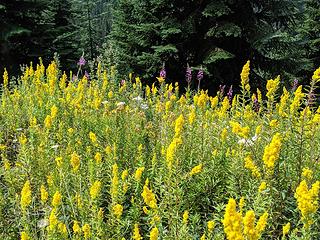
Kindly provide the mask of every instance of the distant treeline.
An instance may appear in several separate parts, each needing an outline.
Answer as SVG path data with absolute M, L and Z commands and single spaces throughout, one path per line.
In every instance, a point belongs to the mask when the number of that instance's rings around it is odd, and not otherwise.
M 272 0 L 268 1 L 250 0 L 192 0 L 186 1 L 172 0 L 25 0 L 2 0 L 0 6 L 0 74 L 5 66 L 13 73 L 18 71 L 20 64 L 35 61 L 41 56 L 47 64 L 55 52 L 59 54 L 62 69 L 76 69 L 78 59 L 84 54 L 85 59 L 100 59 L 107 67 L 115 66 L 120 76 L 124 76 L 130 72 L 141 76 L 144 82 L 151 83 L 162 68 L 166 69 L 167 81 L 179 81 L 186 84 L 186 77 L 196 79 L 196 75 L 201 68 L 205 72 L 201 87 L 214 92 L 220 85 L 238 85 L 240 80 L 239 72 L 246 61 L 250 59 L 252 64 L 251 83 L 253 87 L 260 87 L 268 79 L 280 74 L 285 84 L 291 85 L 294 80 L 307 81 L 310 77 L 313 70 L 320 65 L 320 2 L 316 0 Z M 194 80 L 191 86 L 196 87 L 197 83 Z

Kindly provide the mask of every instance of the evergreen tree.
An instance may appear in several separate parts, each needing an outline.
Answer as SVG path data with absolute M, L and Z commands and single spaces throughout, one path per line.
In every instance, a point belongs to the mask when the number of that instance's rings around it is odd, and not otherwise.
M 280 73 L 281 69 L 287 68 L 290 74 L 295 74 L 301 70 L 296 68 L 298 56 L 303 56 L 303 52 L 297 51 L 299 40 L 294 31 L 295 21 L 300 13 L 298 6 L 299 1 L 276 1 L 240 0 L 236 1 L 230 0 L 191 0 L 187 1 L 167 0 L 151 0 L 147 1 L 129 0 L 119 0 L 115 10 L 115 18 L 110 40 L 117 49 L 120 71 L 133 71 L 147 78 L 154 77 L 165 62 L 169 79 L 177 81 L 184 79 L 187 63 L 195 69 L 203 68 L 208 79 L 215 79 L 214 83 L 206 81 L 209 85 L 204 87 L 216 87 L 220 84 L 232 84 L 239 79 L 239 72 L 247 59 L 251 59 L 255 69 L 251 78 L 257 81 L 265 77 L 270 77 Z

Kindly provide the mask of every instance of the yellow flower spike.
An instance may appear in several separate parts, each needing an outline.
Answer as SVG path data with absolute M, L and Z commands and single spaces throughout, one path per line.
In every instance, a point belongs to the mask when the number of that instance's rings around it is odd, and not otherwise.
M 82 228 L 83 234 L 85 239 L 88 239 L 91 235 L 91 228 L 89 224 L 84 224 Z
M 132 239 L 135 240 L 141 240 L 143 239 L 140 234 L 139 227 L 139 225 L 138 224 L 134 224 L 133 234 Z
M 194 123 L 196 116 L 195 108 L 192 108 L 190 113 L 189 116 L 188 121 L 189 119 L 189 124 L 192 125 Z
M 226 235 L 228 240 L 236 240 L 236 239 L 240 240 L 244 240 L 244 238 L 242 232 L 242 215 L 236 211 L 236 202 L 234 199 L 230 198 L 228 203 L 226 206 L 225 211 L 224 218 L 222 222 L 224 226 L 224 231 Z
M 255 227 L 255 214 L 253 210 L 249 210 L 245 215 L 243 219 L 243 223 L 244 227 L 243 232 L 247 239 L 258 239 L 258 235 L 256 230 Z
M 90 188 L 90 195 L 92 200 L 95 200 L 98 196 L 101 190 L 101 182 L 97 180 L 96 180 Z
M 240 75 L 241 79 L 241 85 L 244 91 L 245 90 L 250 91 L 249 79 L 250 67 L 250 60 L 248 60 L 244 66 L 243 65 L 242 71 Z
M 301 176 L 308 180 L 311 180 L 313 177 L 313 171 L 308 168 L 303 168 L 303 172 L 302 172 Z
M 145 167 L 140 167 L 136 170 L 135 174 L 134 179 L 135 177 L 135 180 L 139 182 L 141 179 L 142 174 L 145 169 Z
M 305 228 L 309 228 L 312 223 L 312 217 L 317 211 L 319 207 L 318 199 L 320 184 L 319 180 L 315 182 L 309 190 L 306 180 L 303 180 L 299 185 L 296 190 L 295 195 L 294 195 L 297 201 L 298 207 L 301 213 L 301 219 L 303 223 L 304 221 L 304 226 Z
M 58 228 L 61 234 L 66 235 L 67 235 L 67 228 L 65 224 L 61 222 L 58 224 Z
M 312 78 L 313 81 L 318 82 L 320 79 L 320 67 L 314 71 Z
M 149 214 L 149 211 L 146 206 L 143 206 L 143 211 L 145 214 Z
M 62 198 L 61 193 L 58 191 L 56 191 L 53 197 L 52 201 L 52 205 L 53 207 L 57 207 L 61 204 Z
M 280 83 L 280 76 L 277 76 L 274 80 L 272 79 L 268 80 L 266 85 L 267 91 L 267 95 L 266 93 L 267 98 L 271 101 L 273 101 L 274 97 L 275 94 L 278 89 L 278 87 Z
M 239 203 L 239 209 L 241 213 L 242 213 L 244 205 L 245 205 L 245 198 L 243 197 L 241 197 Z
M 96 133 L 90 132 L 89 135 L 89 137 L 91 141 L 93 144 L 97 144 L 97 138 L 95 134 Z
M 48 199 L 48 193 L 44 185 L 41 185 L 40 190 L 40 196 L 42 204 L 46 203 Z
M 290 228 L 291 226 L 289 221 L 286 225 L 284 225 L 282 229 L 283 235 L 284 236 L 288 235 L 288 234 L 290 230 Z
M 261 216 L 260 217 L 258 221 L 256 226 L 256 230 L 258 235 L 258 240 L 260 237 L 260 236 L 265 229 L 267 225 L 268 214 L 267 212 L 263 212 L 265 213 Z
M 47 115 L 44 121 L 44 124 L 45 128 L 49 129 L 50 127 L 51 129 L 52 123 L 52 119 L 50 115 Z
M 182 132 L 184 121 L 183 115 L 182 114 L 176 119 L 175 124 L 175 136 L 180 136 Z
M 81 232 L 81 228 L 79 224 L 79 222 L 74 220 L 73 223 L 73 227 L 72 227 L 74 235 L 75 234 L 80 234 Z
M 118 166 L 115 162 L 115 164 L 113 164 L 112 169 L 112 173 L 111 186 L 110 191 L 112 198 L 116 198 L 118 194 L 119 179 L 118 172 Z
M 106 154 L 109 155 L 112 153 L 112 148 L 110 146 L 106 146 L 105 149 Z
M 183 223 L 186 224 L 188 223 L 189 216 L 189 212 L 186 210 L 185 212 L 184 210 L 183 217 Z
M 201 172 L 202 172 L 203 168 L 203 164 L 200 164 L 198 165 L 194 167 L 193 167 L 189 174 L 191 176 L 192 176 Z
M 260 193 L 266 190 L 267 186 L 266 182 L 264 180 L 263 183 L 262 181 L 259 187 L 258 190 L 259 194 Z
M 292 115 L 296 113 L 296 112 L 299 108 L 301 103 L 301 101 L 303 98 L 305 94 L 303 93 L 302 92 L 302 85 L 300 85 L 296 90 L 294 93 L 294 98 L 290 106 L 290 114 L 292 114 Z
M 153 209 L 157 208 L 157 201 L 155 195 L 148 187 L 148 181 L 149 183 L 148 179 L 147 179 L 143 188 L 143 191 L 141 195 L 143 197 L 144 201 L 149 207 Z
M 208 233 L 209 231 L 210 233 L 214 231 L 213 230 L 215 226 L 215 222 L 212 220 L 211 220 L 207 222 Z
M 97 164 L 100 164 L 102 161 L 102 157 L 101 153 L 98 152 L 96 153 L 94 158 Z
M 3 82 L 4 88 L 7 88 L 9 80 L 8 73 L 5 67 L 4 69 L 3 78 Z
M 58 219 L 56 215 L 56 210 L 57 212 L 56 208 L 53 208 L 50 213 L 49 218 L 49 229 L 52 230 L 55 228 L 58 223 Z
M 24 136 L 26 135 L 22 133 L 19 138 L 19 142 L 21 145 L 25 145 L 26 144 L 28 140 L 26 136 Z
M 126 169 L 122 171 L 121 177 L 122 181 L 125 181 L 129 174 L 128 170 Z
M 278 126 L 278 120 L 274 119 L 272 120 L 271 120 L 269 124 L 271 128 L 274 128 Z
M 80 156 L 75 152 L 74 151 L 71 155 L 71 160 L 70 158 L 71 165 L 73 169 L 73 171 L 76 171 L 74 172 L 78 171 L 78 170 L 80 166 Z
M 63 163 L 63 158 L 61 157 L 56 157 L 55 159 L 56 165 L 57 163 L 58 168 L 61 168 Z
M 263 161 L 266 167 L 269 172 L 273 172 L 274 166 L 277 159 L 279 158 L 281 145 L 282 139 L 280 133 L 276 133 L 273 137 L 269 145 L 266 146 L 264 150 Z
M 154 227 L 150 232 L 150 240 L 157 240 L 159 235 L 159 231 L 157 227 Z
M 48 176 L 47 174 L 47 183 L 49 186 L 53 186 L 54 181 L 53 180 L 53 175 L 52 177 L 51 172 Z
M 28 232 L 23 231 L 22 233 L 21 231 L 20 239 L 23 240 L 29 240 L 30 239 L 27 233 Z
M 245 164 L 245 168 L 251 171 L 252 175 L 257 178 L 260 178 L 261 176 L 261 174 L 258 167 L 255 164 L 251 156 L 246 156 L 244 160 Z
M 32 194 L 31 189 L 30 182 L 31 181 L 27 180 L 24 185 L 21 191 L 21 202 L 20 200 L 21 207 L 23 210 L 27 210 L 26 209 L 31 203 L 32 198 L 31 195 Z
M 4 169 L 7 171 L 10 170 L 11 166 L 10 162 L 6 159 L 4 159 L 3 162 Z
M 113 214 L 118 218 L 119 218 L 122 216 L 123 210 L 123 206 L 121 204 L 117 204 L 113 206 L 112 209 Z
M 57 109 L 56 105 L 53 105 L 51 108 L 51 119 L 55 119 L 57 115 L 58 111 L 58 107 Z

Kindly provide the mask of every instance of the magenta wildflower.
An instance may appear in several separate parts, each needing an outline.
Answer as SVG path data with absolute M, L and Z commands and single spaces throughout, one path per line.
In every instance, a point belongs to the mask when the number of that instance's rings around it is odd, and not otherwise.
M 84 66 L 86 63 L 86 61 L 84 57 L 82 56 L 81 56 L 78 62 L 79 67 L 80 66 Z

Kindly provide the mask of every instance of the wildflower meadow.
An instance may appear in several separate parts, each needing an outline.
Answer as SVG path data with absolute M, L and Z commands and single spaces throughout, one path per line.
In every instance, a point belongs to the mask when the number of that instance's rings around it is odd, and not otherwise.
M 250 61 L 245 64 L 241 73 L 241 92 L 236 94 L 231 91 L 225 93 L 223 89 L 211 96 L 200 88 L 196 91 L 188 89 L 182 95 L 178 83 L 166 84 L 166 73 L 164 69 L 152 85 L 141 84 L 143 80 L 131 74 L 121 82 L 117 81 L 115 69 L 104 69 L 100 63 L 95 67 L 95 73 L 74 75 L 60 71 L 58 62 L 53 60 L 49 66 L 44 66 L 41 59 L 36 66 L 28 65 L 16 82 L 10 80 L 10 72 L 4 71 L 0 110 L 0 239 L 102 239 L 129 240 L 186 239 L 245 240 L 268 239 L 320 239 L 319 189 L 320 165 L 320 109 L 316 100 L 317 89 L 320 84 L 320 68 L 316 70 L 307 85 L 298 85 L 291 89 L 283 88 L 279 75 L 267 81 L 263 89 L 253 89 L 250 85 Z M 201 70 L 198 74 L 199 83 L 203 75 Z

